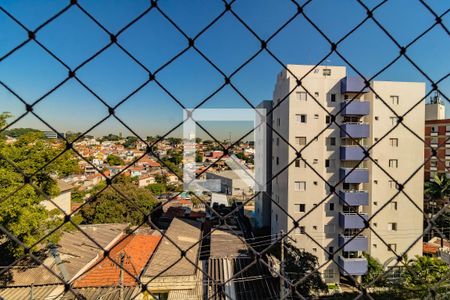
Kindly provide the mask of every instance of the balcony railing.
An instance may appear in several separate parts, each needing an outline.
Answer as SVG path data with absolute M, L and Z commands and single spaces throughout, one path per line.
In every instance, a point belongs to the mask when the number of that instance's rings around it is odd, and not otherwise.
M 340 270 L 342 275 L 356 275 L 354 276 L 362 275 L 366 274 L 368 269 L 368 264 L 367 259 L 362 257 L 360 258 L 345 258 L 341 256 L 338 257 L 338 262 L 341 268 Z
M 370 112 L 370 104 L 368 101 L 364 101 L 356 100 L 356 99 L 352 101 L 345 101 L 341 103 L 341 115 L 346 116 L 364 116 L 369 114 Z
M 343 246 L 344 244 L 343 251 L 367 251 L 368 249 L 368 239 L 367 237 L 363 235 L 359 235 L 353 238 L 353 236 L 346 236 L 341 234 L 338 239 L 339 247 Z
M 358 213 L 360 214 L 354 213 L 346 213 L 340 212 L 339 215 L 339 224 L 341 228 L 346 229 L 360 229 L 365 228 L 365 222 L 363 222 L 368 220 L 368 215 L 364 213 Z
M 341 131 L 340 136 L 342 137 L 363 138 L 368 138 L 370 135 L 369 125 L 365 123 L 359 122 L 346 122 L 348 123 L 343 123 L 341 126 Z
M 343 160 L 356 161 L 365 160 L 368 158 L 364 156 L 364 151 L 360 146 L 356 145 L 354 146 L 341 146 L 340 149 L 340 159 Z M 364 149 L 366 149 L 365 146 Z
M 348 168 L 341 168 L 340 171 L 340 178 L 343 179 L 344 177 L 344 183 L 367 183 L 369 178 L 369 174 L 368 169 L 364 168 L 354 168 L 356 169 Z
M 369 196 L 367 191 L 357 190 L 341 190 L 340 192 L 339 190 L 340 201 L 342 205 L 355 206 L 367 206 L 369 203 Z

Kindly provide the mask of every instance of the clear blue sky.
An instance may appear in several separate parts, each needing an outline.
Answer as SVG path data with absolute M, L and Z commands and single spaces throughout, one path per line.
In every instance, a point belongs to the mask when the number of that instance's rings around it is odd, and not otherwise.
M 73 7 L 38 33 L 36 38 L 73 68 L 109 42 L 109 37 L 76 7 Z M 0 80 L 8 85 L 28 102 L 34 101 L 67 76 L 66 69 L 32 42 L 0 63 Z M 156 11 L 152 11 L 119 37 L 119 42 L 151 70 L 155 70 L 187 45 L 186 39 Z M 113 105 L 146 80 L 146 73 L 114 45 L 79 71 L 76 75 L 109 103 Z M 35 107 L 36 113 L 60 130 L 84 131 L 108 113 L 106 108 L 72 79 Z M 194 107 L 223 83 L 223 77 L 193 50 L 189 50 L 157 75 L 158 80 L 187 107 Z M 142 136 L 163 134 L 182 119 L 182 110 L 170 97 L 152 82 L 117 110 L 118 115 Z M 196 45 L 226 73 L 230 73 L 259 49 L 260 43 L 228 12 L 224 17 L 197 40 Z M 329 45 L 303 17 L 299 16 L 267 45 L 285 64 L 316 64 L 329 50 Z M 398 52 L 397 48 L 373 22 L 369 21 L 340 45 L 339 50 L 363 73 L 370 76 L 394 58 Z M 435 18 L 417 0 L 395 0 L 387 3 L 376 11 L 375 16 L 401 44 L 406 44 L 432 24 Z M 354 0 L 314 0 L 305 9 L 305 13 L 333 40 L 337 40 L 365 17 L 365 10 Z M 288 0 L 237 0 L 232 6 L 236 13 L 252 27 L 260 37 L 267 38 L 295 13 L 295 6 Z M 282 67 L 264 51 L 233 78 L 233 82 L 255 106 L 262 100 L 271 98 L 276 75 Z M 437 26 L 409 49 L 408 54 L 436 81 L 450 71 L 450 38 L 441 27 Z M 218 0 L 167 1 L 161 0 L 158 5 L 189 35 L 194 36 L 224 9 L 223 2 Z M 121 1 L 105 0 L 87 1 L 79 0 L 80 4 L 93 15 L 110 31 L 114 33 L 147 8 L 150 0 Z M 60 10 L 69 1 L 41 0 L 0 0 L 0 5 L 31 29 L 35 28 L 50 16 Z M 28 37 L 25 31 L 0 12 L 0 57 Z M 382 80 L 414 81 L 428 81 L 403 58 L 376 79 Z M 203 106 L 209 108 L 235 107 L 244 108 L 249 106 L 230 87 L 226 87 Z M 4 88 L 0 86 L 0 111 L 10 111 L 17 117 L 25 111 L 23 105 Z M 95 130 L 93 134 L 128 132 L 116 121 L 111 119 Z M 212 131 L 226 137 L 231 130 L 236 137 L 241 126 L 216 126 Z M 448 1 L 426 0 L 439 15 L 450 7 Z M 32 127 L 46 129 L 31 115 L 19 122 L 16 127 Z M 450 78 L 439 86 L 446 95 L 450 95 Z M 330 65 L 345 65 L 335 54 L 330 57 Z M 442 21 L 450 28 L 450 13 Z M 380 1 L 366 0 L 366 4 L 372 7 Z

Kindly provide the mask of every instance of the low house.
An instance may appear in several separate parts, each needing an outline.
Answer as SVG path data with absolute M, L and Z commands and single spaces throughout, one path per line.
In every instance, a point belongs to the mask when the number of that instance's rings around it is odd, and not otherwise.
M 60 210 L 66 214 L 70 214 L 71 212 L 71 194 L 72 186 L 61 180 L 58 180 L 57 183 L 59 191 L 59 195 L 51 199 L 51 201 L 47 200 L 42 201 L 41 204 L 49 211 L 56 209 Z
M 215 172 L 217 173 L 209 172 L 206 173 L 206 180 L 220 180 L 220 192 L 228 195 L 239 196 L 246 195 L 250 195 L 253 193 L 254 179 L 254 175 L 252 171 L 236 170 L 237 171 L 227 170 L 229 171 Z
M 148 184 L 152 184 L 156 183 L 155 177 L 152 175 L 143 175 L 139 177 L 138 182 L 138 186 L 140 187 L 144 187 L 150 185 Z
M 202 283 L 202 265 L 199 259 L 200 240 L 202 235 L 201 228 L 201 223 L 196 221 L 174 218 L 166 232 L 157 249 L 142 273 L 141 280 L 147 287 L 151 293 L 165 299 L 203 300 Z M 181 256 L 181 249 L 186 252 L 184 256 Z M 144 293 L 144 296 L 150 296 L 150 293 Z

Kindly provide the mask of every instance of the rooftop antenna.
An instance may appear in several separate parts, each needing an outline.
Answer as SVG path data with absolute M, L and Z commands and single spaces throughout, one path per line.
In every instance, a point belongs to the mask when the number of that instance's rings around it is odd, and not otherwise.
M 440 95 L 439 91 L 436 90 L 434 94 L 430 96 L 430 103 L 433 104 L 443 104 L 442 99 Z

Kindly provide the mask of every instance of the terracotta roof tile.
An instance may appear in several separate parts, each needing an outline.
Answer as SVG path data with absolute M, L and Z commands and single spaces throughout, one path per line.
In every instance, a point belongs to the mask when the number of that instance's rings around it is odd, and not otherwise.
M 121 262 L 121 256 L 124 255 L 124 259 L 123 266 L 128 272 L 123 271 L 123 286 L 137 286 L 136 280 L 127 272 L 132 274 L 136 277 L 138 277 L 155 250 L 161 239 L 161 236 L 157 236 L 145 234 L 133 234 L 124 239 L 111 249 L 109 257 L 104 257 L 91 269 L 75 281 L 74 287 L 90 287 L 113 286 L 119 284 L 121 270 L 119 266 Z

